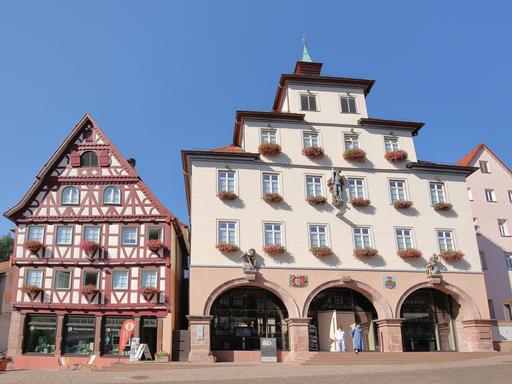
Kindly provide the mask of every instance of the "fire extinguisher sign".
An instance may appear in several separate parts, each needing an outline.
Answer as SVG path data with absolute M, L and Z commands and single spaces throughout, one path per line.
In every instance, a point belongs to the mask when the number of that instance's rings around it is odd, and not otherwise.
M 122 355 L 124 350 L 130 339 L 134 331 L 136 325 L 135 320 L 125 320 L 122 325 L 120 333 L 119 344 L 119 355 Z

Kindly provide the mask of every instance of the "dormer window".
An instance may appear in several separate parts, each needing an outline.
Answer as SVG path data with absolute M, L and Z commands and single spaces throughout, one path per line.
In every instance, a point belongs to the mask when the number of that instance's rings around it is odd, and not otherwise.
M 91 151 L 88 151 L 83 153 L 80 157 L 80 166 L 87 167 L 99 166 L 98 165 L 98 157 L 95 152 Z
M 342 96 L 340 97 L 341 109 L 341 113 L 344 113 L 353 114 L 357 113 L 356 106 L 356 102 L 354 97 L 346 96 Z
M 317 108 L 316 95 L 308 94 L 302 94 L 300 95 L 301 109 L 303 111 L 318 111 Z
M 79 190 L 76 187 L 70 186 L 63 189 L 61 197 L 61 203 L 64 205 L 75 205 L 79 204 L 80 196 Z
M 114 186 L 110 186 L 105 188 L 103 196 L 103 203 L 106 204 L 120 204 L 121 200 L 121 192 L 119 188 Z

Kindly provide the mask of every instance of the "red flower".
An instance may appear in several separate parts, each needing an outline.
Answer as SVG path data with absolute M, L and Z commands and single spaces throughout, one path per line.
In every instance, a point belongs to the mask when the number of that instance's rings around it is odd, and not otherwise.
M 361 149 L 356 148 L 352 149 L 349 149 L 345 150 L 343 156 L 345 160 L 354 161 L 364 161 L 366 157 L 366 152 Z
M 100 248 L 99 244 L 93 241 L 89 240 L 82 240 L 80 244 L 80 249 L 84 251 L 88 257 L 92 256 Z
M 327 201 L 326 197 L 322 196 L 309 196 L 307 199 L 308 203 L 312 205 L 318 205 L 325 204 Z
M 239 250 L 239 247 L 237 245 L 233 244 L 224 243 L 220 243 L 216 245 L 216 247 L 221 253 L 225 253 L 226 254 L 235 252 Z
M 453 205 L 449 203 L 444 202 L 439 202 L 435 204 L 434 205 L 434 209 L 437 211 L 442 211 L 451 210 L 453 207 Z
M 458 251 L 445 251 L 440 254 L 440 257 L 447 261 L 452 262 L 456 262 L 461 260 L 464 256 L 464 255 L 462 252 Z
M 413 202 L 412 201 L 404 200 L 398 200 L 393 203 L 393 204 L 396 209 L 406 209 L 410 208 L 413 204 Z
M 43 243 L 39 241 L 33 240 L 26 240 L 23 246 L 26 250 L 27 249 L 32 252 L 37 252 L 44 247 Z
M 304 148 L 302 151 L 303 155 L 304 155 L 311 159 L 318 159 L 324 156 L 324 152 L 323 148 L 316 146 L 309 146 L 311 147 Z
M 357 248 L 359 249 L 354 249 L 354 255 L 357 257 L 362 257 L 360 258 L 366 257 L 370 257 L 374 256 L 378 254 L 378 252 L 376 249 L 370 248 Z
M 147 301 L 151 301 L 154 296 L 160 293 L 160 290 L 157 288 L 155 287 L 145 286 L 140 289 L 140 291 L 141 293 L 146 300 Z
M 282 201 L 283 200 L 282 196 L 278 193 L 272 192 L 268 192 L 264 194 L 263 199 L 264 200 L 267 202 L 273 202 L 277 203 Z
M 350 200 L 350 202 L 353 206 L 358 207 L 366 207 L 370 205 L 370 200 L 359 197 L 358 198 L 354 198 Z
M 265 245 L 263 248 L 263 250 L 266 254 L 271 255 L 280 255 L 284 253 L 285 252 L 285 248 L 281 245 Z
M 23 285 L 22 290 L 25 293 L 31 295 L 35 295 L 41 292 L 42 292 L 42 288 L 38 286 L 34 285 Z
M 157 252 L 164 247 L 162 243 L 159 239 L 151 239 L 147 241 L 147 247 L 153 252 Z
M 233 200 L 237 198 L 238 197 L 234 192 L 226 191 L 221 191 L 218 193 L 218 197 L 222 200 Z
M 326 257 L 332 255 L 332 251 L 329 247 L 325 246 L 321 246 L 317 247 L 312 247 L 310 250 L 313 255 L 317 257 Z
M 394 163 L 395 162 L 400 162 L 406 160 L 408 157 L 408 155 L 406 151 L 400 150 L 395 150 L 397 151 L 392 151 L 386 152 L 385 157 L 387 160 Z
M 93 284 L 87 284 L 81 288 L 81 293 L 84 295 L 91 295 L 99 293 L 99 289 Z
M 399 256 L 403 258 L 418 258 L 422 256 L 422 252 L 419 250 L 412 248 L 410 248 L 408 249 L 399 250 L 397 253 L 398 255 Z
M 271 143 L 262 143 L 258 148 L 259 153 L 264 155 L 267 156 L 271 156 L 279 154 L 281 151 L 281 147 L 279 144 Z

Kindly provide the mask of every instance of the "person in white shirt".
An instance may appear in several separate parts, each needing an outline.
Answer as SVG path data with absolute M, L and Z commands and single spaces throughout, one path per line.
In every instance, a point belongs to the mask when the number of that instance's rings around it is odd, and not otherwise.
M 345 338 L 344 340 L 345 334 L 342 328 L 340 327 L 339 326 L 337 330 L 335 333 L 335 339 L 336 345 L 338 352 L 345 352 Z

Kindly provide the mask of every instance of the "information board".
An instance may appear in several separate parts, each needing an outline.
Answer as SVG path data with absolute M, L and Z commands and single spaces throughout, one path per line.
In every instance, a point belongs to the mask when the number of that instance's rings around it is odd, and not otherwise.
M 277 343 L 276 338 L 261 338 L 260 341 L 261 358 L 261 362 L 277 362 Z

